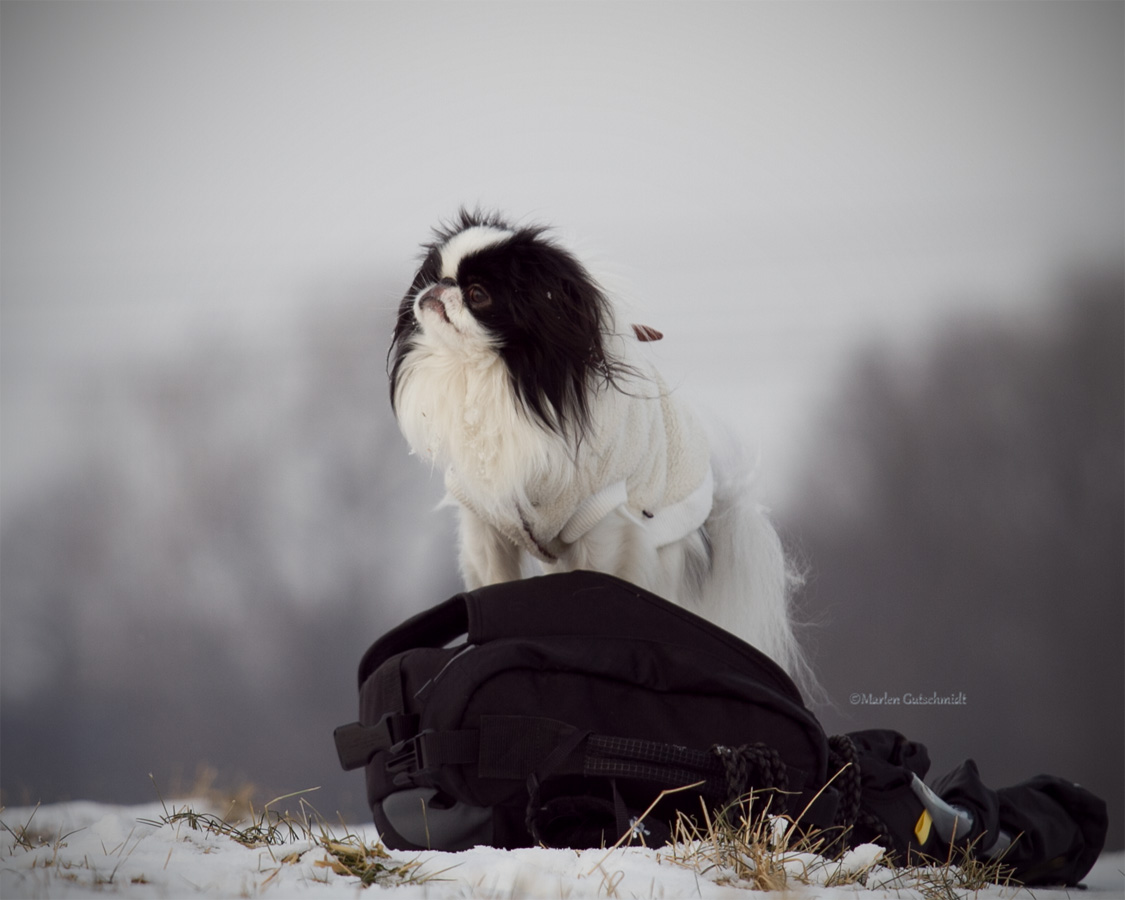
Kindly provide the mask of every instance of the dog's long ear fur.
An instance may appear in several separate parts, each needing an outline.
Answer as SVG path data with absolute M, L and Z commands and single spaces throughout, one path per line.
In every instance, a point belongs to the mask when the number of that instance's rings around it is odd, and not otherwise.
M 481 256 L 505 254 L 513 302 L 511 319 L 499 325 L 502 352 L 515 392 L 528 414 L 559 435 L 584 433 L 590 420 L 592 393 L 612 377 L 615 364 L 607 350 L 606 334 L 613 330 L 612 304 L 578 260 L 544 236 L 542 228 L 522 228 L 506 243 L 482 251 Z

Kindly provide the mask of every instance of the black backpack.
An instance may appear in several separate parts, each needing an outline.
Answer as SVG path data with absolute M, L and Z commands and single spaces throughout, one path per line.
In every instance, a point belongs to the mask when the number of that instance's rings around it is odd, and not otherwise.
M 829 753 L 825 734 L 787 675 L 765 655 L 696 615 L 616 578 L 587 571 L 501 584 L 459 595 L 393 629 L 369 649 L 359 666 L 360 721 L 335 731 L 341 762 L 346 770 L 366 764 L 368 797 L 381 838 L 389 847 L 460 849 L 480 844 L 511 848 L 539 844 L 580 847 L 614 843 L 663 791 L 703 781 L 698 790 L 669 796 L 670 803 L 643 821 L 647 843 L 662 843 L 676 807 L 699 813 L 701 794 L 712 809 L 755 788 L 779 788 L 773 811 L 799 813 L 812 803 L 804 821 L 831 826 L 837 797 L 831 789 L 811 803 L 826 781 Z M 464 634 L 466 642 L 444 646 Z
M 756 811 L 786 816 L 843 846 L 876 839 L 902 860 L 918 853 L 944 858 L 952 839 L 991 849 L 1002 827 L 996 793 L 979 784 L 967 794 L 960 778 L 957 809 L 920 786 L 929 764 L 925 748 L 889 730 L 828 737 L 788 676 L 760 651 L 684 609 L 610 575 L 581 571 L 494 585 L 456 596 L 393 629 L 368 649 L 359 666 L 360 719 L 334 732 L 342 767 L 366 769 L 367 798 L 382 842 L 392 849 L 462 850 L 477 845 L 510 848 L 540 845 L 581 848 L 614 844 L 620 837 L 658 847 L 670 838 L 678 813 L 699 817 L 702 805 L 719 815 L 754 790 Z M 1050 861 L 1048 882 L 1075 883 L 1096 860 L 1105 832 L 1105 803 L 1055 778 L 1094 809 L 1048 811 L 1048 841 L 1036 840 L 1022 871 L 1035 876 Z

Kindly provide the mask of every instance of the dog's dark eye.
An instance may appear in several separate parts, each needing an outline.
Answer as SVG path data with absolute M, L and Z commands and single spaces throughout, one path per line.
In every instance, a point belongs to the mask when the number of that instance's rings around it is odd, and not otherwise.
M 472 285 L 467 289 L 466 298 L 471 307 L 478 310 L 487 308 L 491 305 L 492 299 L 490 295 L 484 288 L 479 285 Z

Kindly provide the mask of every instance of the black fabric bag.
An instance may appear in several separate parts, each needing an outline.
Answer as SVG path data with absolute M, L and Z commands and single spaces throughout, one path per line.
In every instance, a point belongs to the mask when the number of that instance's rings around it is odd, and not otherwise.
M 700 812 L 699 795 L 713 808 L 756 787 L 782 789 L 770 801 L 773 809 L 824 827 L 832 825 L 838 796 L 830 788 L 812 803 L 826 779 L 830 751 L 825 734 L 785 672 L 759 651 L 687 611 L 616 578 L 586 571 L 501 584 L 459 595 L 392 630 L 368 650 L 359 666 L 360 721 L 337 729 L 336 742 L 345 769 L 366 765 L 368 797 L 382 840 L 390 847 L 459 849 L 481 844 L 510 848 L 545 843 L 558 847 L 611 845 L 663 790 L 703 781 L 697 790 L 669 796 L 669 802 L 644 820 L 648 843 L 662 843 L 676 808 Z M 465 642 L 444 646 L 464 634 Z
M 847 839 L 849 843 L 877 842 L 888 848 L 897 861 L 958 859 L 960 849 L 981 860 L 998 860 L 1015 881 L 1025 885 L 1075 885 L 1088 873 L 1102 851 L 1108 827 L 1107 804 L 1087 790 L 1060 777 L 1044 774 L 1010 787 L 994 790 L 984 785 L 974 761 L 969 759 L 928 786 L 922 781 L 931 765 L 926 747 L 888 729 L 849 733 L 862 786 L 860 808 Z
M 692 613 L 610 575 L 575 571 L 496 585 L 459 595 L 406 621 L 372 645 L 359 664 L 360 721 L 335 729 L 336 747 L 344 769 L 365 768 L 368 801 L 382 841 L 393 849 L 548 846 L 581 848 L 613 844 L 622 836 L 655 847 L 668 841 L 678 811 L 698 817 L 702 804 L 719 814 L 753 790 L 756 813 L 782 814 L 850 845 L 876 839 L 904 861 L 916 853 L 945 859 L 950 843 L 1024 851 L 1018 871 L 1031 883 L 1077 883 L 1097 857 L 1106 829 L 1104 803 L 1058 778 L 1051 787 L 995 793 L 962 777 L 950 781 L 948 802 L 921 783 L 930 764 L 924 748 L 889 730 L 828 737 L 785 672 L 759 651 Z

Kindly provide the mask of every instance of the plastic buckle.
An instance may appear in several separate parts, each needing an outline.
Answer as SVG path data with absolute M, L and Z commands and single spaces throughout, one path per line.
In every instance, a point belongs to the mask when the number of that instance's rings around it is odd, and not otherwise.
M 412 784 L 411 776 L 426 768 L 424 745 L 421 739 L 432 732 L 425 731 L 398 742 L 389 748 L 385 768 L 388 773 L 392 774 L 392 781 L 395 785 L 402 786 Z
M 373 755 L 381 750 L 393 752 L 417 733 L 419 716 L 411 714 L 385 714 L 376 725 L 365 725 L 357 721 L 334 729 L 334 740 L 342 768 L 349 771 L 367 765 Z

